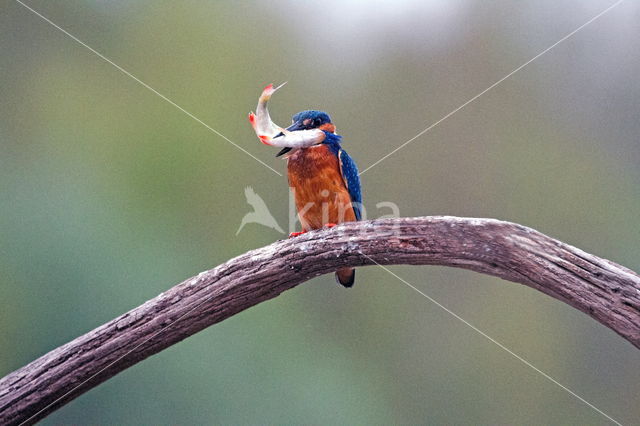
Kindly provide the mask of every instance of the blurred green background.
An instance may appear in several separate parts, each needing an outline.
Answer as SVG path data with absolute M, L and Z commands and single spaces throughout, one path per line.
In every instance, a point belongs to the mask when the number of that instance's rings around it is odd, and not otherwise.
M 0 18 L 0 327 L 0 376 L 138 305 L 191 275 L 282 237 L 277 231 L 251 223 L 235 236 L 242 216 L 249 211 L 243 188 L 252 186 L 286 228 L 287 182 L 14 1 L 2 0 Z M 29 0 L 29 5 L 282 173 L 286 163 L 273 157 L 276 151 L 259 144 L 246 119 L 265 83 L 290 81 L 270 105 L 274 120 L 285 125 L 298 110 L 316 108 L 328 111 L 362 170 L 612 4 L 613 0 L 475 1 L 460 0 L 279 2 L 158 1 L 154 2 Z M 43 424 L 303 423 L 308 424 L 606 424 L 608 420 L 382 270 L 372 267 L 359 270 L 355 288 L 346 292 L 327 274 L 198 334 L 118 375 L 50 416 Z M 640 267 L 640 83 L 640 3 L 627 1 L 363 175 L 363 193 L 370 217 L 389 212 L 374 209 L 381 200 L 397 202 L 403 216 L 442 214 L 498 218 L 521 223 L 638 271 Z M 390 269 L 624 424 L 638 423 L 640 416 L 640 352 L 610 330 L 572 308 L 528 288 L 470 272 L 445 268 L 396 266 Z

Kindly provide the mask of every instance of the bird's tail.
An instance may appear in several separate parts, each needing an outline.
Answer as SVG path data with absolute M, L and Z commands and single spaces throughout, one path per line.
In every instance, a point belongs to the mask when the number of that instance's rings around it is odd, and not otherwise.
M 354 285 L 355 277 L 355 269 L 351 268 L 341 268 L 335 272 L 336 281 L 345 287 L 349 288 Z

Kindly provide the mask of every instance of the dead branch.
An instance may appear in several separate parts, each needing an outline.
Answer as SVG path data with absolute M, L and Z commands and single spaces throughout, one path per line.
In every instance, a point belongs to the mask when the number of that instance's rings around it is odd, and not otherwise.
M 342 266 L 361 266 L 379 264 L 441 265 L 468 269 L 526 285 L 564 302 L 587 314 L 613 330 L 636 346 L 640 348 L 640 276 L 631 270 L 551 238 L 525 226 L 497 220 L 449 217 L 416 217 L 343 224 L 332 229 L 312 232 L 294 239 L 278 241 L 268 246 L 248 252 L 214 268 L 186 280 L 140 306 L 48 353 L 0 380 L 0 424 L 32 423 L 132 365 L 210 326 L 317 276 L 331 272 Z M 337 287 L 336 291 L 348 291 Z

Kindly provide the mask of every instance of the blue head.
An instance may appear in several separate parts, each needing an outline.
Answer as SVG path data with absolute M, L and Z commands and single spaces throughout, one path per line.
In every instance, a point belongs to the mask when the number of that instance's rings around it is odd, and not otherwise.
M 336 127 L 331 121 L 330 116 L 325 112 L 317 110 L 307 110 L 296 113 L 292 118 L 292 125 L 285 129 L 292 132 L 295 131 L 317 129 L 323 130 L 326 136 L 323 143 L 334 145 L 340 142 L 340 136 L 335 134 Z M 279 156 L 291 151 L 291 148 L 284 148 L 276 155 Z M 282 135 L 282 133 L 279 135 L 277 137 Z
M 292 131 L 301 130 L 318 129 L 331 132 L 335 132 L 335 127 L 331 122 L 330 116 L 326 112 L 315 110 L 306 110 L 295 114 L 292 118 L 292 125 L 286 130 Z

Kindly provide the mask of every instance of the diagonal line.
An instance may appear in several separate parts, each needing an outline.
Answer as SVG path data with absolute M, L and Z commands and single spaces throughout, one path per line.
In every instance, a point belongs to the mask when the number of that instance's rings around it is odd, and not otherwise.
M 612 422 L 621 426 L 621 423 L 614 419 L 609 415 L 604 412 L 552 377 L 548 374 L 538 368 L 528 361 L 505 346 L 472 324 L 439 302 L 414 286 L 396 274 L 386 267 L 380 264 L 364 253 L 360 253 L 369 260 L 379 266 L 387 272 L 430 301 L 484 337 L 541 375 L 553 383 L 557 385 L 582 402 L 605 417 Z
M 476 95 L 422 131 L 374 163 L 363 170 L 360 174 L 361 175 L 384 160 L 432 129 L 468 105 L 472 103 L 480 97 L 494 88 L 554 48 L 614 8 L 625 0 L 619 0 L 613 4 L 553 44 L 500 79 L 481 92 Z
M 159 335 L 164 331 L 201 307 L 201 306 L 215 298 L 214 296 L 206 297 L 186 312 L 177 318 L 172 322 L 162 327 L 156 332 L 104 367 L 53 401 L 41 409 L 19 424 L 19 426 L 23 426 L 54 405 L 65 398 L 76 390 L 116 364 L 135 351 Z M 197 279 L 202 273 L 195 277 L 189 280 Z
M 233 145 L 278 175 L 283 176 L 277 171 L 186 110 L 117 64 L 59 26 L 46 17 L 19 0 L 15 1 L 95 54 L 116 68 L 184 113 Z M 420 294 L 489 340 L 575 397 L 611 421 L 619 425 L 620 423 L 535 366 L 500 343 L 452 311 L 368 256 L 363 254 L 367 258 Z M 514 74 L 606 13 L 624 1 L 620 0 L 614 4 L 525 63 L 495 83 L 418 134 L 384 157 L 361 172 L 362 174 L 445 120 Z M 158 335 L 167 328 L 205 303 L 209 299 L 205 299 L 170 324 L 164 327 L 144 341 L 137 345 L 128 352 L 99 371 L 54 401 L 25 421 L 25 423 L 56 403 L 78 388 L 86 383 Z
M 15 1 L 36 15 L 75 41 L 92 52 L 96 55 L 116 68 L 120 71 L 176 108 L 211 131 L 231 144 L 249 156 L 278 175 L 283 176 L 280 172 L 271 167 L 264 162 L 218 131 L 210 126 L 200 119 L 146 83 L 141 80 L 131 73 L 85 43 L 40 13 L 24 3 L 20 0 Z

